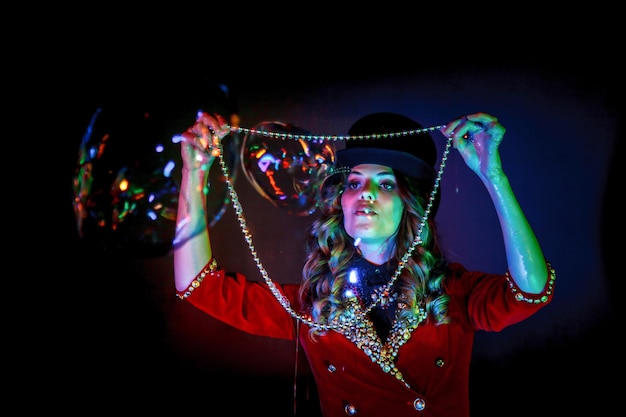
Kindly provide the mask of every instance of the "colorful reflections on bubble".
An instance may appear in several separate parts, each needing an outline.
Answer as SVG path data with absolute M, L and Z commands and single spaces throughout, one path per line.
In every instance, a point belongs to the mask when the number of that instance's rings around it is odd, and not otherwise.
M 156 113 L 97 109 L 90 120 L 80 145 L 73 184 L 74 199 L 73 203 L 77 230 L 80 237 L 105 249 L 116 249 L 143 256 L 161 256 L 170 250 L 174 237 L 180 179 L 180 145 L 172 142 L 172 137 L 188 124 L 188 120 L 171 120 L 170 115 Z M 214 225 L 221 217 L 230 202 L 228 188 L 219 166 L 215 163 L 210 172 L 211 193 L 207 196 L 207 209 L 209 224 Z M 225 162 L 232 172 L 231 181 L 235 181 L 236 166 L 239 159 L 239 135 L 234 133 L 223 140 Z
M 293 125 L 277 121 L 257 123 L 244 137 L 241 150 L 241 162 L 243 171 L 247 179 L 257 192 L 276 207 L 286 210 L 289 214 L 301 216 L 309 215 L 315 212 L 318 194 L 319 176 L 322 171 L 322 167 L 334 164 L 334 149 L 326 139 L 311 139 L 307 132 Z M 262 133 L 264 132 L 282 133 L 291 134 L 292 137 L 279 138 Z

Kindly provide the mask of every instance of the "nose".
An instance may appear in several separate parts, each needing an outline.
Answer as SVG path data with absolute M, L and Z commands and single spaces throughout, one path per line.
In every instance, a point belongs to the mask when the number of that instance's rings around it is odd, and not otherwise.
M 361 192 L 360 199 L 363 200 L 367 200 L 371 205 L 375 199 L 375 197 L 372 191 L 368 189 L 363 189 L 362 194 Z

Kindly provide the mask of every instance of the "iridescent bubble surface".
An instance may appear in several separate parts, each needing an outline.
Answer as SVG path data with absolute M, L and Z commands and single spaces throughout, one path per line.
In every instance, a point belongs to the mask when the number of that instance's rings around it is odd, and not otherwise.
M 163 255 L 170 250 L 174 239 L 181 166 L 180 145 L 171 139 L 193 122 L 196 111 L 178 115 L 168 110 L 145 111 L 116 108 L 96 109 L 86 129 L 79 148 L 78 159 L 73 184 L 76 227 L 81 238 L 104 249 L 124 250 L 130 254 L 150 257 Z M 210 172 L 211 191 L 207 198 L 207 209 L 209 224 L 213 225 L 220 219 L 230 202 L 228 189 L 219 165 L 215 163 Z M 238 133 L 232 133 L 223 140 L 224 157 L 234 183 L 239 156 L 240 138 Z
M 276 121 L 266 121 L 257 124 L 244 136 L 242 144 L 240 157 L 243 171 L 246 177 L 260 195 L 277 207 L 293 215 L 306 216 L 315 212 L 321 175 L 326 167 L 334 164 L 335 158 L 334 149 L 328 141 L 323 139 L 298 138 L 309 134 L 305 131 L 288 123 Z M 294 137 L 279 138 L 263 134 L 262 132 L 291 133 Z

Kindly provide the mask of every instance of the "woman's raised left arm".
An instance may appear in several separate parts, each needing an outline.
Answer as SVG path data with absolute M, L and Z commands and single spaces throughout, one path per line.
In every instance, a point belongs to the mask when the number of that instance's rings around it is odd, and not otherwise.
M 537 294 L 542 292 L 546 285 L 549 275 L 542 249 L 514 193 L 509 181 L 503 169 L 498 149 L 506 130 L 495 117 L 486 113 L 475 113 L 457 119 L 447 124 L 442 130 L 443 135 L 453 138 L 453 145 L 461 155 L 469 168 L 478 175 L 488 192 L 495 207 L 501 228 L 510 276 L 522 291 Z

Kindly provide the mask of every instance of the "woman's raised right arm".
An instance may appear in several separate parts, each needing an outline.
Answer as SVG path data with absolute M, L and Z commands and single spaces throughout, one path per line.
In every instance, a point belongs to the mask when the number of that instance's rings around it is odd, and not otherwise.
M 175 285 L 178 291 L 184 291 L 202 269 L 212 259 L 212 252 L 209 234 L 206 209 L 207 195 L 210 191 L 208 181 L 209 171 L 216 158 L 214 141 L 223 139 L 230 131 L 226 122 L 222 116 L 199 113 L 194 125 L 181 134 L 181 155 L 182 159 L 181 180 L 177 210 L 176 231 L 173 246 Z

